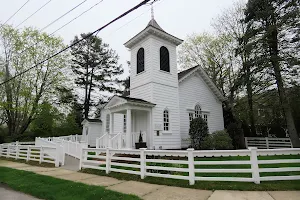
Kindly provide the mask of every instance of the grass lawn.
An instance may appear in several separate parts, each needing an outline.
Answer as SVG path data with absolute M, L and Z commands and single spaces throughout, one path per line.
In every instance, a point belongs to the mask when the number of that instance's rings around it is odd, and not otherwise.
M 5 184 L 12 189 L 26 193 L 41 199 L 50 200 L 87 200 L 85 199 L 92 200 L 100 199 L 105 200 L 115 200 L 119 199 L 126 200 L 138 200 L 139 198 L 133 195 L 129 195 L 107 190 L 103 187 L 97 186 L 92 186 L 74 182 L 37 174 L 30 172 L 13 169 L 4 167 L 0 167 L 0 182 Z
M 265 181 L 260 184 L 249 183 L 245 182 L 233 182 L 211 181 L 196 181 L 194 186 L 190 186 L 188 180 L 182 180 L 172 179 L 153 177 L 147 177 L 143 180 L 140 179 L 140 176 L 136 175 L 122 173 L 110 172 L 110 174 L 106 174 L 105 171 L 90 169 L 83 169 L 82 172 L 95 174 L 103 176 L 108 176 L 123 180 L 132 180 L 156 184 L 182 187 L 202 189 L 213 190 L 258 190 L 262 191 L 267 190 L 300 190 L 300 180 L 286 181 Z M 249 173 L 196 173 L 196 176 L 215 177 L 250 177 L 253 176 Z M 195 168 L 212 169 L 235 169 L 252 168 L 247 164 L 245 165 L 195 165 Z M 197 161 L 214 161 L 237 160 L 249 160 L 250 158 L 246 156 L 243 157 L 237 156 L 235 157 L 223 157 L 201 158 L 196 158 Z M 269 164 L 259 165 L 260 168 L 294 167 L 300 167 L 300 163 L 287 163 L 285 164 Z M 289 156 L 259 156 L 258 159 L 260 160 L 285 159 L 300 159 L 300 155 L 291 155 Z M 296 175 L 300 175 L 299 171 L 294 172 L 284 172 L 264 173 L 260 173 L 260 177 L 267 176 L 273 176 Z M 171 167 L 170 164 L 156 163 L 147 163 L 147 165 L 152 165 L 166 167 L 166 166 Z M 124 167 L 116 166 L 112 166 L 112 167 L 139 171 L 139 169 L 133 168 Z M 189 174 L 184 172 L 169 172 L 169 173 L 179 175 L 186 176 Z M 187 165 L 177 165 L 172 167 L 183 168 L 187 168 Z M 167 173 L 165 172 L 155 172 L 158 173 Z M 100 166 L 105 167 L 105 164 Z
M 23 163 L 35 166 L 46 167 L 55 167 L 55 165 L 54 164 L 42 162 L 41 165 L 39 162 L 35 161 L 29 161 L 27 162 L 26 160 L 18 159 L 17 160 L 13 158 L 0 157 L 0 160 L 5 160 L 14 162 Z

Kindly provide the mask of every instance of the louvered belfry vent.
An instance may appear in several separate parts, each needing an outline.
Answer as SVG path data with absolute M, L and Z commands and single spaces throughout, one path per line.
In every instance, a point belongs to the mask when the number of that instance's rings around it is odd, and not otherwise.
M 167 48 L 163 46 L 160 49 L 160 70 L 168 72 L 170 72 L 170 65 L 169 52 Z
M 138 51 L 137 56 L 137 74 L 138 74 L 144 71 L 144 48 L 140 48 Z

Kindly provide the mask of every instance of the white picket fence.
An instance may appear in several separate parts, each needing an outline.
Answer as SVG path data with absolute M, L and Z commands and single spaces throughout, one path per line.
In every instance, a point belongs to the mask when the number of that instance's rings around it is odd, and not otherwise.
M 61 145 L 63 154 L 67 154 L 74 157 L 79 159 L 81 155 L 82 151 L 82 148 L 86 148 L 87 147 L 87 143 L 83 143 L 75 142 L 71 140 L 66 140 L 59 138 L 53 137 L 52 140 L 54 143 L 59 144 Z
M 49 149 L 45 149 L 45 153 L 49 154 L 49 155 L 58 159 L 62 166 L 63 164 L 64 166 L 65 158 L 65 153 L 62 145 L 53 141 L 53 138 L 47 137 L 49 138 L 45 138 L 37 137 L 35 139 L 35 146 L 45 147 L 49 147 L 57 149 L 57 151 L 53 151 Z
M 87 168 L 100 170 L 104 170 L 108 173 L 113 172 L 125 173 L 139 175 L 142 179 L 146 176 L 188 180 L 191 186 L 197 181 L 226 181 L 253 182 L 258 184 L 262 181 L 287 180 L 300 180 L 300 175 L 283 175 L 273 176 L 260 173 L 269 172 L 279 173 L 284 172 L 300 172 L 300 167 L 281 167 L 275 166 L 264 168 L 262 167 L 266 164 L 272 165 L 277 164 L 296 163 L 300 164 L 300 157 L 297 159 L 271 159 L 268 157 L 263 159 L 257 156 L 290 155 L 299 155 L 300 153 L 300 148 L 288 149 L 258 149 L 253 146 L 245 150 L 223 150 L 201 151 L 196 151 L 192 149 L 185 150 L 148 150 L 144 149 L 134 150 L 116 149 L 84 148 L 80 160 L 80 168 Z M 233 160 L 233 156 L 248 156 L 243 159 Z M 228 157 L 228 160 L 221 159 L 217 160 L 218 157 Z
M 247 148 L 250 147 L 254 147 L 266 149 L 270 149 L 287 148 L 293 148 L 290 138 L 277 138 L 259 137 L 245 137 L 245 143 Z
M 40 163 L 50 163 L 55 164 L 56 167 L 60 166 L 59 165 L 59 151 L 60 150 L 55 147 L 49 147 L 43 146 L 43 147 L 28 145 L 14 145 L 0 144 L 0 157 L 12 158 L 16 159 L 20 159 L 28 161 L 36 161 Z

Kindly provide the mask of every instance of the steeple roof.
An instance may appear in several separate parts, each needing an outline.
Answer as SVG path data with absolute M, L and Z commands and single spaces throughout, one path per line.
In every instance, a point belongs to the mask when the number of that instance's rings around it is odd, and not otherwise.
M 165 32 L 158 24 L 154 18 L 150 20 L 147 26 L 148 28 L 148 26 L 152 26 L 160 30 Z
M 166 40 L 171 43 L 172 43 L 177 46 L 181 44 L 184 41 L 164 31 L 154 18 L 152 18 L 147 25 L 145 29 L 144 29 L 128 41 L 124 44 L 126 46 L 124 47 L 130 48 L 132 47 L 140 41 L 150 35 L 153 35 L 162 39 Z

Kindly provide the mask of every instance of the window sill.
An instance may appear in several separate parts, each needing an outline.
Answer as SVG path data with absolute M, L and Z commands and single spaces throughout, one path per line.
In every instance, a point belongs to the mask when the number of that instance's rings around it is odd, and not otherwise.
M 140 75 L 144 73 L 145 73 L 145 69 L 144 71 L 137 73 L 136 76 Z
M 162 131 L 162 135 L 172 135 L 172 132 L 170 131 Z
M 159 69 L 160 72 L 165 73 L 171 75 L 173 75 L 171 73 L 166 71 L 160 70 Z

